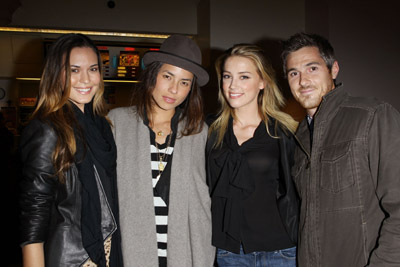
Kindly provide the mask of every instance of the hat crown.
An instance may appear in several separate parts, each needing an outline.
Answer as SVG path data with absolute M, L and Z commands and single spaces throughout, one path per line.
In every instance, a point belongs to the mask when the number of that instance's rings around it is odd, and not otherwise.
M 191 39 L 185 36 L 181 35 L 172 35 L 164 41 L 160 47 L 159 51 L 147 51 L 143 57 L 143 61 L 144 67 L 156 61 L 175 66 L 186 70 L 194 74 L 200 87 L 201 86 L 206 85 L 209 79 L 209 76 L 207 72 L 201 64 L 202 60 L 201 51 L 197 44 Z
M 191 39 L 185 36 L 179 35 L 172 35 L 164 41 L 160 47 L 160 51 L 172 54 L 182 58 L 184 58 L 194 62 L 200 65 L 202 64 L 201 52 L 199 48 L 195 42 Z

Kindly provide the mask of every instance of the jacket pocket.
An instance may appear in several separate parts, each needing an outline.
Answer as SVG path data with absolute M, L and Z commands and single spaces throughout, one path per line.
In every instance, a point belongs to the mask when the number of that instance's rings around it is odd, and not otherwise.
M 322 150 L 321 157 L 321 178 L 320 185 L 321 189 L 325 190 L 332 193 L 339 193 L 354 185 L 354 175 L 353 164 L 351 154 L 351 143 L 349 142 L 333 145 Z

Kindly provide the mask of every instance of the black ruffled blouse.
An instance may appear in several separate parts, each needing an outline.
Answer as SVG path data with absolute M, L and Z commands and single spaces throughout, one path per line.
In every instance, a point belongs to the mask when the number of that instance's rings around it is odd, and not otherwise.
M 213 236 L 213 245 L 232 252 L 239 253 L 240 245 L 244 248 L 245 253 L 256 251 L 272 251 L 295 246 L 286 231 L 280 216 L 277 204 L 277 192 L 281 173 L 279 165 L 280 153 L 278 139 L 270 136 L 267 132 L 264 122 L 261 122 L 255 131 L 254 136 L 239 146 L 233 131 L 233 120 L 231 117 L 221 148 L 213 149 L 209 155 L 208 165 L 212 202 Z M 274 134 L 274 129 L 270 126 L 270 132 Z

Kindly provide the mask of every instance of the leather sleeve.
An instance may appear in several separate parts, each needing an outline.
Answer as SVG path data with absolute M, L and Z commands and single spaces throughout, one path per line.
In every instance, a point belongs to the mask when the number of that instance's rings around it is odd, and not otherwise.
M 377 197 L 379 198 L 381 206 L 387 216 L 383 221 L 378 237 L 377 246 L 372 252 L 370 258 L 368 266 L 400 266 L 400 170 L 400 166 L 399 162 L 400 156 L 400 113 L 388 104 L 382 104 L 377 110 L 373 119 L 368 136 L 368 151 L 371 174 L 375 184 Z
M 32 120 L 24 130 L 22 134 L 19 150 L 22 163 L 22 177 L 20 185 L 20 213 L 21 225 L 20 230 L 21 246 L 32 243 L 45 242 L 50 222 L 50 215 L 58 181 L 54 174 L 55 173 L 52 161 L 52 156 L 57 140 L 57 136 L 50 126 L 37 120 Z
M 291 173 L 291 169 L 294 163 L 294 153 L 295 145 L 294 136 L 292 135 L 287 136 L 281 129 L 279 134 L 280 162 L 280 170 L 282 175 L 279 181 L 277 196 L 277 203 L 279 211 L 281 217 L 285 227 L 293 243 L 297 244 L 298 238 L 299 214 L 299 199 Z

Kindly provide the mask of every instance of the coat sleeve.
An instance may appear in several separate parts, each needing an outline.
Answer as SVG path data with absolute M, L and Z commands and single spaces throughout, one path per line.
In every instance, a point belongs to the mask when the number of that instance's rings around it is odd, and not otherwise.
M 400 266 L 400 169 L 399 161 L 400 157 L 400 113 L 388 104 L 382 104 L 377 110 L 373 119 L 369 133 L 368 140 L 368 151 L 371 173 L 376 185 L 376 194 L 380 201 L 381 207 L 384 211 L 386 215 L 382 223 L 377 242 L 376 248 L 372 251 L 369 262 L 369 266 Z
M 49 125 L 36 121 L 32 121 L 25 129 L 22 135 L 19 149 L 22 163 L 22 177 L 20 185 L 20 230 L 21 246 L 32 243 L 45 242 L 50 221 L 50 215 L 58 182 L 54 169 L 52 161 L 52 155 L 57 139 L 55 133 Z
M 193 161 L 191 165 L 193 183 L 191 183 L 191 194 L 189 205 L 189 223 L 190 239 L 193 258 L 191 263 L 195 267 L 202 267 L 213 266 L 215 255 L 215 249 L 211 243 L 212 228 L 211 221 L 211 201 L 206 180 L 205 157 L 205 146 L 207 135 L 207 131 L 205 128 L 200 135 L 201 139 L 197 138 L 201 144 L 196 144 L 196 147 L 204 148 L 202 150 L 192 149 L 192 157 Z
M 294 161 L 294 155 L 295 143 L 293 135 L 287 136 L 283 131 L 280 135 L 279 143 L 280 151 L 280 171 L 282 174 L 279 180 L 279 184 L 277 194 L 277 203 L 280 215 L 286 229 L 293 243 L 297 244 L 298 237 L 299 217 L 299 199 L 298 194 L 296 190 L 291 171 Z

